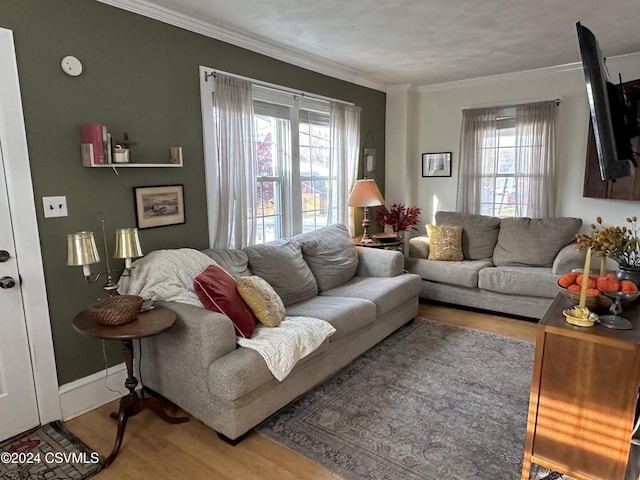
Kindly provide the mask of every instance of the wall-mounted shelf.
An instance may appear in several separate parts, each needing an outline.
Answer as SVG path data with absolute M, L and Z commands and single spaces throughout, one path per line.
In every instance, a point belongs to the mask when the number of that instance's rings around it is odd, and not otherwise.
M 173 167 L 183 167 L 182 163 L 177 164 L 169 163 L 113 163 L 109 164 L 91 165 L 87 167 L 94 168 L 150 168 Z
M 111 168 L 115 169 L 120 168 L 162 168 L 183 167 L 182 147 L 171 147 L 169 161 L 165 163 L 135 163 L 123 162 L 101 163 L 95 163 L 93 152 L 93 145 L 88 143 L 83 143 L 81 146 L 81 159 L 83 167 L 96 168 Z

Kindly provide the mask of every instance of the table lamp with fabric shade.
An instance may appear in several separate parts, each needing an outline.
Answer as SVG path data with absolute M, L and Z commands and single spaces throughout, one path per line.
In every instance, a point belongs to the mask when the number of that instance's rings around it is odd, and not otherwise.
M 370 237 L 368 232 L 369 226 L 368 207 L 383 205 L 384 204 L 384 200 L 377 185 L 373 179 L 361 179 L 356 181 L 349 197 L 349 207 L 363 207 L 363 222 L 362 220 L 363 233 L 360 241 L 363 243 L 370 243 L 373 241 Z
M 94 232 L 84 231 L 67 235 L 67 266 L 82 266 L 85 279 L 87 283 L 94 283 L 105 273 L 107 281 L 103 288 L 110 295 L 118 295 L 117 286 L 113 277 L 117 272 L 111 269 L 104 226 L 104 218 L 100 218 L 105 251 L 106 271 L 96 275 L 92 280 L 91 275 L 91 265 L 101 261 L 95 241 Z M 125 271 L 130 274 L 132 266 L 131 259 L 143 256 L 137 228 L 124 228 L 115 230 L 115 249 L 113 258 L 125 259 L 125 268 L 119 275 L 123 276 Z

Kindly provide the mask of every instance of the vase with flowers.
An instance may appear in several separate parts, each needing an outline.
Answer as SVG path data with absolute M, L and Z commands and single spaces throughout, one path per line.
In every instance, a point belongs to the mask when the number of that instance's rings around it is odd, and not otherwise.
M 596 224 L 591 225 L 591 235 L 577 234 L 576 238 L 579 249 L 586 248 L 592 248 L 593 255 L 598 255 L 604 258 L 610 258 L 618 263 L 618 270 L 616 274 L 619 279 L 630 279 L 640 288 L 640 244 L 638 218 L 634 216 L 626 218 L 628 225 L 620 226 L 604 226 L 601 217 L 596 217 Z
M 377 207 L 377 213 L 379 217 L 378 224 L 384 227 L 388 225 L 393 229 L 393 232 L 403 232 L 412 229 L 417 231 L 416 225 L 418 224 L 421 209 L 415 206 L 411 207 L 406 207 L 402 204 L 397 204 L 395 203 L 389 208 L 383 205 Z

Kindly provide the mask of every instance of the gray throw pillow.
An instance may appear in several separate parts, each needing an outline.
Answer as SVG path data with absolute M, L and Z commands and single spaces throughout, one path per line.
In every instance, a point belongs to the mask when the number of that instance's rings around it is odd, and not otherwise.
M 269 283 L 281 298 L 285 306 L 300 302 L 316 296 L 318 292 L 318 287 L 314 276 L 309 267 L 304 260 L 300 244 L 292 239 L 280 239 L 272 242 L 245 247 L 243 251 L 248 255 L 249 267 L 252 273 L 259 276 Z
M 227 272 L 234 277 L 245 276 L 249 276 L 253 273 L 248 269 L 248 257 L 242 250 L 228 249 L 206 249 L 201 251 L 211 258 Z
M 296 235 L 293 239 L 300 243 L 305 261 L 309 266 L 317 282 L 319 291 L 324 291 L 340 285 L 351 279 L 355 274 L 358 264 L 357 250 L 346 227 L 341 224 L 333 224 L 305 234 Z
M 498 240 L 498 236 L 500 228 L 500 219 L 495 217 L 475 214 L 470 214 L 455 212 L 438 211 L 436 214 L 436 225 L 447 225 L 460 226 L 463 228 L 462 237 L 462 251 L 465 260 L 473 260 L 491 258 Z
M 498 242 L 494 250 L 493 261 L 496 266 L 515 265 L 521 265 L 547 267 L 551 267 L 556 256 L 561 249 L 575 240 L 575 236 L 582 224 L 582 220 L 578 218 L 565 217 L 551 218 L 523 218 L 502 218 Z

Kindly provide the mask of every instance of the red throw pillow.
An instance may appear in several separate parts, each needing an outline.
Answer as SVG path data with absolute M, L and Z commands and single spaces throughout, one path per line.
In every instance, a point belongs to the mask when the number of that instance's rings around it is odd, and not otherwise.
M 223 269 L 216 265 L 210 265 L 194 279 L 194 289 L 200 300 L 206 309 L 221 313 L 229 317 L 233 323 L 239 335 L 245 338 L 251 338 L 253 334 L 257 321 L 255 316 L 242 297 L 238 293 L 235 279 Z

